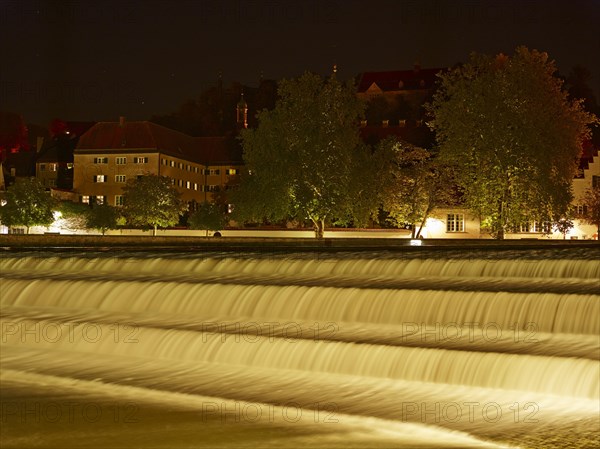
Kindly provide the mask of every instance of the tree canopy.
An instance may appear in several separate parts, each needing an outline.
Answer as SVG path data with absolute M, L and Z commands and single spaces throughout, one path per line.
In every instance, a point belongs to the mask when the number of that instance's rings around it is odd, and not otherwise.
M 205 202 L 199 205 L 197 209 L 191 214 L 188 220 L 188 224 L 191 229 L 205 229 L 208 237 L 208 231 L 218 231 L 224 228 L 227 224 L 227 220 L 223 210 L 223 205 Z
M 5 225 L 9 227 L 14 226 L 25 226 L 28 234 L 31 226 L 49 226 L 54 221 L 53 212 L 53 208 L 55 201 L 45 189 L 41 182 L 35 178 L 28 178 L 24 179 L 18 179 L 15 184 L 9 187 L 6 193 L 6 203 L 0 209 L 0 221 Z
M 179 200 L 180 194 L 172 184 L 171 178 L 154 175 L 145 175 L 129 181 L 124 188 L 124 203 L 122 211 L 127 223 L 134 226 L 153 227 L 154 236 L 158 227 L 174 226 L 178 223 L 180 213 L 185 210 L 185 205 Z
M 453 166 L 458 184 L 464 191 L 465 205 L 480 215 L 483 227 L 500 239 L 512 224 L 528 221 L 553 219 L 565 215 L 572 198 L 571 183 L 576 170 L 583 140 L 589 137 L 589 125 L 598 120 L 592 114 L 585 112 L 580 101 L 570 100 L 559 78 L 555 76 L 556 68 L 546 53 L 519 47 L 511 58 L 501 54 L 495 57 L 473 54 L 470 62 L 440 75 L 440 86 L 429 106 L 433 119 L 429 124 L 436 133 L 441 158 Z
M 108 229 L 116 229 L 119 216 L 119 211 L 114 207 L 104 204 L 96 204 L 88 210 L 86 217 L 86 227 L 99 230 L 104 235 Z
M 278 92 L 279 98 L 273 111 L 263 110 L 258 117 L 258 128 L 243 131 L 242 138 L 247 173 L 242 177 L 240 189 L 233 195 L 236 221 L 277 221 L 290 217 L 312 221 L 317 237 L 322 237 L 325 223 L 346 215 L 351 209 L 351 183 L 360 181 L 352 178 L 358 152 L 362 151 L 357 126 L 363 114 L 363 106 L 356 97 L 352 84 L 343 84 L 333 76 L 326 80 L 309 72 L 296 79 L 281 81 Z

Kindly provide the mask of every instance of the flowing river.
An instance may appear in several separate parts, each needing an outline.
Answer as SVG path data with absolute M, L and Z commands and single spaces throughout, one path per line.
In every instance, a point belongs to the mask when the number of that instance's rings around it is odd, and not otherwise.
M 600 401 L 600 252 L 591 249 L 453 250 L 436 251 L 423 248 L 419 251 L 244 253 L 64 251 L 4 252 L 1 259 L 0 446 L 4 448 L 254 447 L 499 448 L 598 448 Z

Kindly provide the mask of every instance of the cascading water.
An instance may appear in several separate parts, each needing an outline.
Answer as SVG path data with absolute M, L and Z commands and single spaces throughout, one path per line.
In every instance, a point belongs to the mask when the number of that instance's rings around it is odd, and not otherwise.
M 574 251 L 511 251 L 378 253 L 298 254 L 202 254 L 136 253 L 113 255 L 102 253 L 4 253 L 1 262 L 2 385 L 2 447 L 82 447 L 81 440 L 68 440 L 74 434 L 90 439 L 86 447 L 181 447 L 257 447 L 310 445 L 325 447 L 592 447 L 600 430 L 598 422 L 600 391 L 600 263 L 597 253 Z M 95 422 L 88 414 L 92 407 L 99 417 Z

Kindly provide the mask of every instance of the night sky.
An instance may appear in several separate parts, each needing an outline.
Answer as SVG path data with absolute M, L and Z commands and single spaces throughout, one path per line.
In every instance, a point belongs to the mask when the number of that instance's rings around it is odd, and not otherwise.
M 220 70 L 226 85 L 234 81 L 256 86 L 262 72 L 267 80 L 294 77 L 306 70 L 326 74 L 336 62 L 341 78 L 351 78 L 363 71 L 396 70 L 410 69 L 417 60 L 425 68 L 450 66 L 467 59 L 471 50 L 486 53 L 511 52 L 520 44 L 548 52 L 564 75 L 577 63 L 586 66 L 593 74 L 591 85 L 600 98 L 600 0 L 505 0 L 497 1 L 423 0 L 373 1 L 220 1 L 204 0 L 182 1 L 54 1 L 0 0 L 0 110 L 22 113 L 26 122 L 47 125 L 52 118 L 89 121 L 116 120 L 122 115 L 132 119 L 148 119 L 153 115 L 174 112 L 186 99 L 197 97 L 202 90 L 215 84 Z

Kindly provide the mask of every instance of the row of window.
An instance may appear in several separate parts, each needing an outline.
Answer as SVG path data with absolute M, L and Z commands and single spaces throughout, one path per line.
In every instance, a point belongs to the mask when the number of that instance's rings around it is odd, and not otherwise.
M 107 204 L 107 196 L 105 195 L 92 196 L 88 195 L 80 196 L 80 202 L 86 204 L 94 203 L 97 204 Z M 122 206 L 124 203 L 124 195 L 114 195 L 114 204 L 117 206 Z
M 181 170 L 189 171 L 195 173 L 199 173 L 205 175 L 220 175 L 222 170 L 218 169 L 199 169 L 199 167 L 190 165 L 191 164 L 185 164 L 181 162 L 177 162 L 174 160 L 170 160 L 163 158 L 161 161 L 162 165 L 168 166 L 173 168 L 177 168 Z M 227 175 L 239 175 L 241 170 L 237 169 L 225 169 L 224 172 Z
M 52 172 L 56 172 L 58 169 L 58 163 L 47 163 L 49 164 L 44 163 L 40 163 L 39 166 L 39 171 L 42 172 L 48 171 Z M 73 169 L 73 163 L 67 163 L 66 166 L 67 169 Z
M 147 164 L 149 161 L 149 157 L 133 157 L 133 164 Z M 94 157 L 94 164 L 108 164 L 110 158 L 106 157 Z M 116 165 L 123 165 L 127 164 L 127 157 L 120 156 L 115 158 Z

